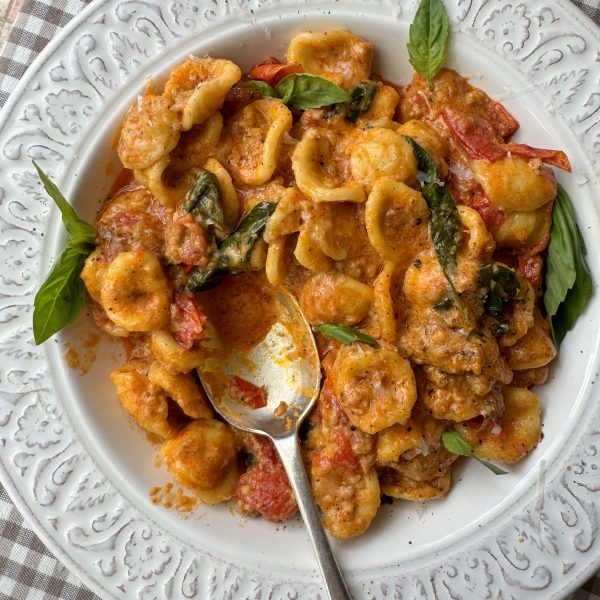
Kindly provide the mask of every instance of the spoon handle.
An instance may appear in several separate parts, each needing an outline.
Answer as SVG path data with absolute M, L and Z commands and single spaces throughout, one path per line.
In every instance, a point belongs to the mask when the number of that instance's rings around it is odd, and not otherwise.
M 319 516 L 302 461 L 296 436 L 291 435 L 284 438 L 273 439 L 295 494 L 298 505 L 311 539 L 325 584 L 327 594 L 331 600 L 352 600 L 324 530 Z

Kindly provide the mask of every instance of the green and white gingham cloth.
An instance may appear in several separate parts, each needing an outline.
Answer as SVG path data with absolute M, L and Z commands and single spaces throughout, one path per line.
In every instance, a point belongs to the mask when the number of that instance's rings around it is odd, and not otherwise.
M 0 484 L 0 600 L 100 600 L 91 592 L 52 555 L 24 520 Z M 3 36 L 6 42 L 0 53 L 0 108 L 4 104 L 29 66 L 38 54 L 61 29 L 92 0 L 10 0 L 8 12 L 13 12 L 9 31 Z M 600 600 L 600 572 L 572 596 L 572 600 Z M 573 0 L 571 1 L 600 26 L 600 0 Z

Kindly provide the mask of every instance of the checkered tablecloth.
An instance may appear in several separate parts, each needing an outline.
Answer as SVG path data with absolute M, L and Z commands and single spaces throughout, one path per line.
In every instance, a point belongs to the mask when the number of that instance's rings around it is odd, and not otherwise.
M 100 600 L 90 591 L 54 557 L 25 522 L 0 484 L 0 600 Z M 4 104 L 34 58 L 69 20 L 93 0 L 0 0 L 0 48 L 0 108 Z M 572 600 L 600 600 L 600 572 L 572 596 Z M 574 4 L 600 25 L 600 0 L 572 0 Z

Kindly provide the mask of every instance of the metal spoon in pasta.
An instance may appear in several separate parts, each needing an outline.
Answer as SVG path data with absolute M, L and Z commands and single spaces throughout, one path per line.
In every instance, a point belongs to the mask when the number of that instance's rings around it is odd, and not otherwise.
M 310 326 L 293 297 L 282 289 L 274 293 L 278 306 L 278 320 L 270 329 L 262 341 L 247 352 L 226 349 L 218 343 L 213 344 L 215 360 L 209 363 L 218 365 L 218 370 L 202 368 L 199 373 L 202 384 L 216 411 L 230 424 L 244 431 L 266 436 L 274 443 L 294 491 L 298 505 L 312 541 L 328 595 L 332 600 L 342 600 L 351 598 L 338 566 L 323 528 L 303 465 L 299 449 L 297 434 L 299 426 L 314 404 L 319 394 L 321 377 L 319 357 Z M 235 388 L 235 382 L 241 380 L 261 391 L 261 402 L 244 402 Z

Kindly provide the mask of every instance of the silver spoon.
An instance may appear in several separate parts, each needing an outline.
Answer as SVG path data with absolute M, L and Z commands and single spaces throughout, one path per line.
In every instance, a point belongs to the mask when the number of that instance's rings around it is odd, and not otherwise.
M 216 411 L 233 426 L 245 431 L 266 436 L 274 443 L 287 474 L 313 545 L 328 595 L 331 600 L 347 600 L 351 598 L 323 528 L 301 458 L 297 436 L 298 428 L 318 398 L 320 387 L 320 362 L 315 342 L 309 325 L 294 298 L 286 291 L 277 291 L 275 295 L 278 305 L 279 320 L 273 325 L 263 340 L 248 353 L 220 348 L 216 355 L 219 365 L 219 372 L 203 370 L 199 374 L 203 386 Z M 262 408 L 252 408 L 236 399 L 234 394 L 229 393 L 231 379 L 235 375 L 264 387 L 267 392 L 267 405 Z

